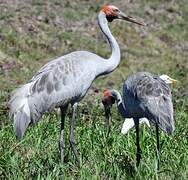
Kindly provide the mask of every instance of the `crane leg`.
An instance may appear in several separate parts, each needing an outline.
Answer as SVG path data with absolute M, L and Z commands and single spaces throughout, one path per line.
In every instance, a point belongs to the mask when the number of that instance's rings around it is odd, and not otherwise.
M 69 138 L 71 148 L 74 155 L 79 166 L 80 162 L 79 164 L 78 154 L 75 143 L 74 134 L 74 130 L 76 122 L 77 116 L 77 104 L 76 102 L 73 106 L 72 119 L 71 119 L 70 134 L 70 140 Z
M 66 113 L 68 106 L 69 105 L 62 107 L 60 107 L 61 115 L 61 126 L 60 139 L 59 146 L 60 150 L 61 162 L 64 162 L 64 152 L 65 146 L 64 133 L 64 129 L 65 119 Z
M 157 168 L 159 171 L 160 165 L 160 137 L 158 124 L 156 122 L 156 132 L 157 146 L 157 162 L 158 160 L 157 164 Z
M 139 142 L 139 119 L 135 118 L 137 119 L 134 119 L 135 126 L 136 130 L 136 143 L 137 149 L 136 158 L 136 162 L 137 168 L 139 166 L 141 157 L 141 150 Z

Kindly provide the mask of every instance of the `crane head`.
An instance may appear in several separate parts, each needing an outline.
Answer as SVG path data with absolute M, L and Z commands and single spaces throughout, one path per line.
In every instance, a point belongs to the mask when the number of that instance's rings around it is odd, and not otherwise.
M 112 95 L 110 91 L 111 90 L 104 90 L 103 93 L 102 102 L 104 107 L 105 117 L 106 127 L 109 131 L 110 127 L 110 124 L 111 110 L 112 105 L 115 103 L 115 99 Z
M 146 26 L 146 24 L 142 22 L 140 22 L 134 18 L 125 14 L 119 10 L 116 6 L 110 5 L 104 5 L 101 10 L 104 14 L 105 12 L 106 17 L 109 22 L 111 22 L 115 19 L 120 19 L 134 23 L 139 25 Z
M 111 93 L 110 90 L 104 90 L 103 93 L 102 104 L 103 102 L 104 107 L 108 107 L 111 108 L 111 106 L 115 103 L 115 99 Z
M 165 74 L 161 75 L 160 78 L 164 81 L 166 82 L 164 83 L 171 84 L 176 84 L 178 81 L 172 78 Z

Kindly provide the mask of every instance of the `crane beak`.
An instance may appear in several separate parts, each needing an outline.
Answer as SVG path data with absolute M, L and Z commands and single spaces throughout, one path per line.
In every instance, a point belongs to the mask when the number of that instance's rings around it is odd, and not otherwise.
M 120 19 L 134 23 L 142 26 L 145 26 L 148 25 L 143 22 L 141 22 L 130 16 L 128 16 L 125 14 L 121 12 L 118 14 L 118 19 Z
M 110 124 L 111 112 L 112 102 L 111 101 L 111 97 L 107 96 L 108 97 L 103 97 L 102 101 L 103 107 L 104 105 L 105 117 L 105 126 L 108 130 L 109 133 L 110 128 Z
M 175 84 L 179 81 L 171 78 L 170 80 L 172 84 Z
M 111 113 L 111 106 L 107 105 L 104 105 L 105 117 L 105 126 L 109 132 L 110 129 L 110 125 Z

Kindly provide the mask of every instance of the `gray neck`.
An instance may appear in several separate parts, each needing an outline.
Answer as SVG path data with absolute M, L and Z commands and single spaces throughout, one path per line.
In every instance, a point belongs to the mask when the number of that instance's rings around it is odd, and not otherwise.
M 124 104 L 122 100 L 121 94 L 116 90 L 112 90 L 111 93 L 113 94 L 113 98 L 114 96 L 117 103 L 118 111 L 122 116 L 122 117 L 126 118 L 128 115 L 128 113 Z
M 108 21 L 107 21 L 105 13 L 104 13 L 101 11 L 98 16 L 98 20 L 99 26 L 101 30 L 107 39 L 107 40 L 110 45 L 112 53 L 110 58 L 106 60 L 102 61 L 101 62 L 101 67 L 99 69 L 99 74 L 107 74 L 113 71 L 118 65 L 120 61 L 120 51 L 119 46 L 117 42 L 111 33 L 109 28 L 108 25 Z

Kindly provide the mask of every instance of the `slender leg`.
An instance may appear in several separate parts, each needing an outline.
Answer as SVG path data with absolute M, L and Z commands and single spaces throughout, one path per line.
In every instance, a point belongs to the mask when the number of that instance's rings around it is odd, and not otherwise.
M 69 138 L 71 148 L 78 164 L 79 165 L 78 153 L 75 145 L 74 133 L 75 123 L 76 125 L 76 120 L 77 116 L 76 118 L 77 114 L 77 104 L 76 102 L 73 106 L 73 110 L 71 123 L 70 130 L 70 140 Z
M 156 122 L 156 131 L 157 145 L 157 159 L 158 161 L 157 168 L 159 171 L 160 165 L 160 137 L 158 124 Z
M 65 146 L 64 133 L 64 129 L 65 119 L 66 113 L 68 106 L 69 105 L 62 107 L 60 107 L 61 115 L 61 126 L 60 139 L 59 146 L 60 150 L 61 162 L 64 162 L 64 152 Z
M 135 117 L 134 121 L 136 130 L 136 143 L 137 149 L 136 158 L 136 162 L 137 168 L 139 166 L 141 157 L 141 150 L 139 142 L 139 119 L 136 119 Z

